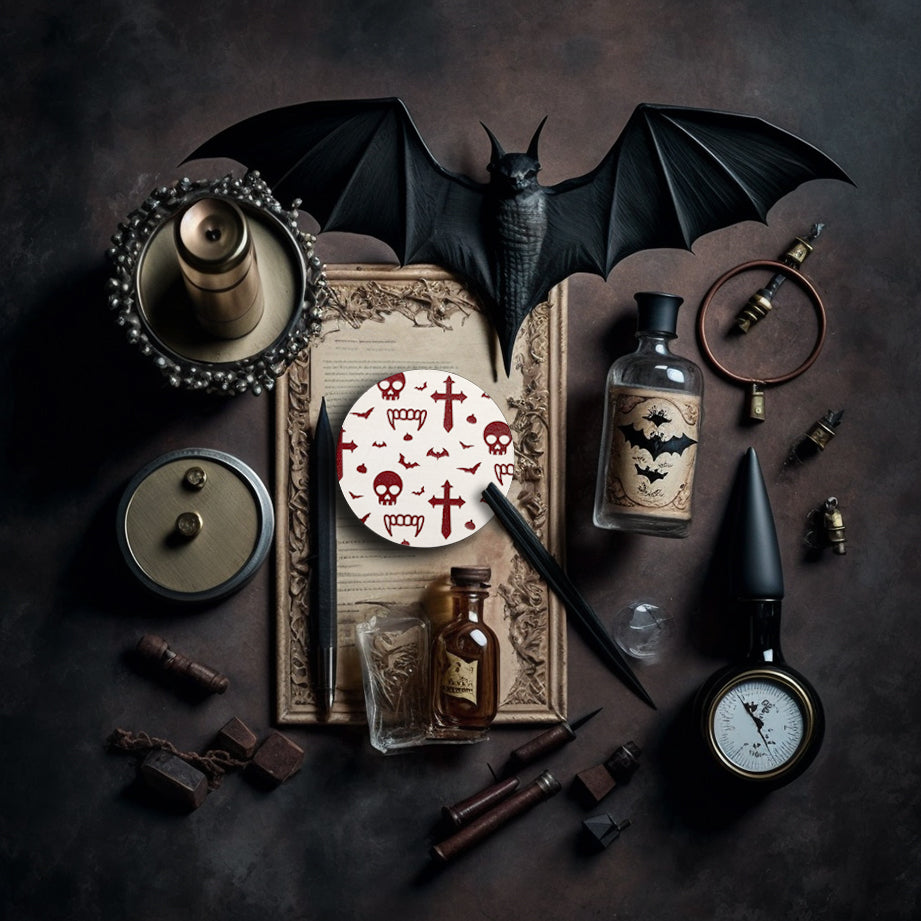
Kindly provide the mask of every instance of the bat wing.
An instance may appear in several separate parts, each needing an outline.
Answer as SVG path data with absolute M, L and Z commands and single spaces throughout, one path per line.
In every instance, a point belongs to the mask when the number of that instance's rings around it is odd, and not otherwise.
M 488 255 L 482 242 L 483 184 L 444 169 L 429 152 L 401 99 L 388 99 L 309 102 L 266 111 L 228 127 L 201 145 L 187 159 L 227 157 L 259 171 L 278 199 L 301 199 L 300 207 L 312 215 L 324 231 L 339 230 L 370 235 L 389 244 L 402 264 L 433 262 L 475 281 L 485 292 L 492 294 Z
M 671 453 L 681 455 L 689 448 L 698 442 L 685 434 L 674 436 L 662 441 L 661 447 L 655 456 L 662 454 Z
M 607 276 L 617 262 L 640 250 L 656 248 L 690 249 L 694 241 L 705 233 L 747 220 L 766 221 L 767 212 L 778 200 L 806 181 L 825 178 L 852 181 L 833 160 L 805 141 L 757 117 L 701 109 L 643 104 L 637 107 L 614 146 L 591 173 L 550 187 L 550 236 L 545 247 L 548 288 L 576 270 Z

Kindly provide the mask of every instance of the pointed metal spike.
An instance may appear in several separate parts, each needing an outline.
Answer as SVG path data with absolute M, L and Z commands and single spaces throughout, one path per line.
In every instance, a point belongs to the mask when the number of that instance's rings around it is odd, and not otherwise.
M 586 714 L 574 721 L 570 721 L 569 724 L 570 728 L 574 731 L 584 725 L 601 711 L 604 707 L 600 707 L 595 710 Z

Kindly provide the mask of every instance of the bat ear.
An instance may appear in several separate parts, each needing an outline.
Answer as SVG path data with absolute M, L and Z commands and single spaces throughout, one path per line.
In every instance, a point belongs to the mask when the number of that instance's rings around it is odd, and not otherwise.
M 538 154 L 538 145 L 541 132 L 547 119 L 546 115 L 541 121 L 536 130 L 530 142 L 527 153 L 529 157 L 536 161 L 539 159 Z
M 492 147 L 491 159 L 488 168 L 490 169 L 503 158 L 506 154 L 498 140 L 487 126 L 481 122 L 482 126 L 486 132 L 490 140 Z

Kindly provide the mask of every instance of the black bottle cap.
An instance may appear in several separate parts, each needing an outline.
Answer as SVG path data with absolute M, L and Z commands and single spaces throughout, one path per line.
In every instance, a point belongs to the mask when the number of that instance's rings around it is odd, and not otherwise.
M 458 586 L 465 587 L 488 587 L 489 582 L 491 575 L 491 568 L 484 566 L 460 566 L 458 567 L 452 567 L 450 573 L 451 582 Z
M 671 294 L 656 292 L 639 292 L 634 295 L 637 306 L 637 332 L 658 332 L 668 336 L 676 336 L 678 310 L 683 302 L 683 298 Z
M 735 557 L 733 571 L 735 595 L 741 599 L 782 599 L 784 594 L 782 566 L 773 514 L 757 456 L 753 448 L 749 448 L 740 463 L 737 479 L 737 498 L 734 540 Z

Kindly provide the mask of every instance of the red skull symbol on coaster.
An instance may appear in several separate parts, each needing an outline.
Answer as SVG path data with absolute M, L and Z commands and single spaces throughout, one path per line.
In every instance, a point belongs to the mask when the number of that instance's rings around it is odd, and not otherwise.
M 417 547 L 436 547 L 456 542 L 479 530 L 493 515 L 480 496 L 491 481 L 506 493 L 513 479 L 515 463 L 512 431 L 496 403 L 477 385 L 455 373 L 429 369 L 400 372 L 376 382 L 356 401 L 343 419 L 336 465 L 343 494 L 352 511 L 376 534 L 395 543 Z

